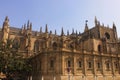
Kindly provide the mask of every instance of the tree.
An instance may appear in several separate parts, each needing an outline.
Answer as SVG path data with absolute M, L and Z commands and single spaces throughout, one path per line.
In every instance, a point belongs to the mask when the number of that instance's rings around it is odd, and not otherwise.
M 15 45 L 15 47 L 11 44 L 13 43 L 12 40 L 7 40 L 7 43 L 6 44 L 2 42 L 0 42 L 0 72 L 3 72 L 6 76 L 8 78 L 13 78 L 14 77 L 24 75 L 22 74 L 27 75 L 29 72 L 30 74 L 31 69 L 32 69 L 30 64 L 29 61 L 30 63 L 30 58 L 27 58 L 23 57 L 23 55 L 18 51 L 19 47 L 19 44 Z

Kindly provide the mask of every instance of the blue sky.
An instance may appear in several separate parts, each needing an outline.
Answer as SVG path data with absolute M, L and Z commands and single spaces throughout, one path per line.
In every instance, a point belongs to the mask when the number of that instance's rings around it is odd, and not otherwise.
M 111 28 L 114 21 L 115 25 L 116 24 L 118 32 L 119 37 L 120 35 L 120 31 L 119 33 L 120 27 L 120 11 L 119 9 L 120 5 L 120 1 L 118 0 L 0 0 L 0 25 L 1 27 L 5 17 L 6 16 L 8 16 L 10 20 L 10 25 L 13 26 L 21 28 L 23 24 L 27 22 L 29 20 L 32 22 L 33 26 L 33 30 L 38 31 L 39 31 L 40 27 L 42 26 L 44 32 L 45 25 L 48 24 L 48 28 L 54 32 L 55 28 L 56 29 L 58 34 L 60 34 L 62 26 L 64 29 L 65 34 L 66 33 L 68 29 L 71 33 L 73 27 L 77 31 L 84 32 L 85 20 L 88 20 L 88 24 L 89 28 L 92 28 L 94 25 L 94 17 L 96 16 L 97 18 L 100 22 L 110 26 Z

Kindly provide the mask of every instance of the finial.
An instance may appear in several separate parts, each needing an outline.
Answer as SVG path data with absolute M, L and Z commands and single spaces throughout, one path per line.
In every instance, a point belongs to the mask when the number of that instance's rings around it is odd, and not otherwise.
M 97 26 L 98 22 L 96 16 L 95 17 L 95 26 Z
M 55 29 L 55 31 L 55 36 L 57 33 Z
M 26 24 L 24 24 L 24 30 L 26 30 Z
M 9 26 L 9 21 L 8 16 L 6 16 L 4 22 L 3 23 L 3 27 L 7 26 L 8 28 Z
M 69 30 L 67 30 L 67 34 L 69 37 Z
M 32 30 L 32 23 L 30 23 L 30 30 Z
M 42 33 L 42 27 L 40 27 L 40 33 Z
M 27 29 L 29 29 L 30 23 L 28 19 L 27 25 Z
M 50 29 L 50 34 L 52 34 L 52 31 Z
M 98 26 L 100 26 L 100 21 L 98 21 Z
M 81 34 L 79 31 L 79 36 Z
M 114 22 L 113 23 L 113 27 L 116 28 L 116 26 Z
M 84 21 L 86 22 L 86 26 L 88 21 L 88 20 Z
M 78 35 L 77 30 L 76 31 L 76 35 Z
M 62 26 L 61 35 L 62 36 L 64 36 L 64 33 L 63 28 Z
M 45 33 L 48 33 L 48 28 L 46 23 Z
M 74 27 L 72 30 L 72 34 L 74 34 Z
M 5 21 L 9 21 L 8 16 L 6 16 L 5 19 Z
M 87 24 L 88 20 L 84 21 L 87 22 L 85 24 L 85 28 L 84 32 L 88 31 L 88 25 Z
M 23 25 L 22 24 L 21 33 L 23 33 L 24 29 Z

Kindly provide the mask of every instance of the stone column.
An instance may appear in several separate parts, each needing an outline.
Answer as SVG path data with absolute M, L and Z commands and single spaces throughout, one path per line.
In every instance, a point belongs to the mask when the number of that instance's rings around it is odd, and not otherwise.
M 105 71 L 105 66 L 104 57 L 101 58 L 102 65 L 101 68 L 102 66 L 102 70 L 103 78 L 105 76 L 104 69 Z
M 112 57 L 111 58 L 111 69 L 113 77 L 114 75 L 114 70 L 115 72 L 114 65 L 114 61 Z
M 95 78 L 96 78 L 96 58 L 97 57 L 93 56 L 93 73 Z M 97 79 L 95 79 L 95 80 L 96 80 Z
M 83 67 L 84 69 L 83 70 L 84 78 L 86 78 L 86 72 L 87 66 L 86 59 L 86 55 L 84 53 L 83 56 L 84 54 L 83 59 Z

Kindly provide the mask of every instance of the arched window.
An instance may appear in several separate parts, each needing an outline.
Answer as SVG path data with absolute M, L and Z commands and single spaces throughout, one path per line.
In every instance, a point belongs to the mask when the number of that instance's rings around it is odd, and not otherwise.
M 18 38 L 15 38 L 13 41 L 13 45 L 11 46 L 15 49 L 18 49 L 20 46 L 20 42 Z
M 66 67 L 71 67 L 71 62 L 72 61 L 68 60 L 68 66 Z
M 110 65 L 107 61 L 106 66 L 107 67 L 105 68 L 110 69 Z
M 70 57 L 69 57 L 65 59 L 65 62 L 66 68 L 71 68 L 72 66 L 72 62 L 73 64 L 72 60 L 74 60 Z
M 39 45 L 40 45 L 38 40 L 36 40 L 34 44 L 34 51 L 37 52 L 39 51 Z
M 98 45 L 98 52 L 101 52 L 101 45 Z
M 82 68 L 82 61 L 78 61 L 78 67 L 81 68 Z
M 88 62 L 88 68 L 91 69 L 92 67 L 92 62 Z
M 101 67 L 101 66 L 100 62 L 97 62 L 97 68 L 100 69 Z
M 110 70 L 110 62 L 108 61 L 106 61 L 106 70 Z
M 110 39 L 110 37 L 109 33 L 106 32 L 105 35 L 106 38 L 109 39 Z
M 54 68 L 54 60 L 50 60 L 50 68 Z
M 56 50 L 57 48 L 57 43 L 55 41 L 53 44 L 53 49 Z

